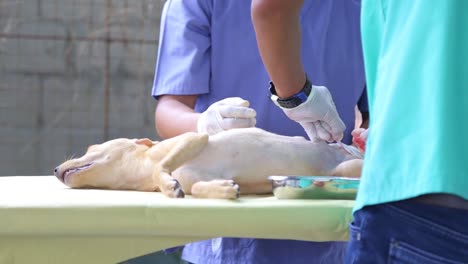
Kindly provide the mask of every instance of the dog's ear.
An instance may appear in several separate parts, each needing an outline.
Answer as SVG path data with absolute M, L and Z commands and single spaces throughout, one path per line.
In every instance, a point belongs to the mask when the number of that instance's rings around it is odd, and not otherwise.
M 137 144 L 139 144 L 146 145 L 148 147 L 152 147 L 154 144 L 155 143 L 151 140 L 147 138 L 141 138 L 143 139 L 138 139 L 134 142 Z

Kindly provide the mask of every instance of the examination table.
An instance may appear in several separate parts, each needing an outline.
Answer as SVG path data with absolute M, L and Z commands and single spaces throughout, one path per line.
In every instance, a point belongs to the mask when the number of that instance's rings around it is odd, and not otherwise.
M 193 241 L 222 236 L 229 237 L 280 238 L 314 241 L 348 240 L 348 224 L 351 220 L 353 201 L 335 200 L 279 200 L 271 196 L 242 197 L 238 200 L 193 199 L 189 197 L 182 199 L 172 199 L 155 192 L 70 189 L 52 176 L 14 176 L 0 178 L 0 263 L 114 263 L 163 249 Z

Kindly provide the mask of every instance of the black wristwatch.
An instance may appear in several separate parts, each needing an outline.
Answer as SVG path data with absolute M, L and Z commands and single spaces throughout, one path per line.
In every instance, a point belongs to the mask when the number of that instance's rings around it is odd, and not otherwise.
M 310 81 L 306 75 L 306 81 L 301 91 L 300 91 L 296 94 L 290 97 L 286 98 L 279 98 L 277 95 L 274 84 L 270 80 L 270 85 L 269 87 L 271 100 L 277 104 L 278 105 L 284 108 L 292 108 L 296 107 L 305 102 L 310 94 L 312 89 L 312 85 Z

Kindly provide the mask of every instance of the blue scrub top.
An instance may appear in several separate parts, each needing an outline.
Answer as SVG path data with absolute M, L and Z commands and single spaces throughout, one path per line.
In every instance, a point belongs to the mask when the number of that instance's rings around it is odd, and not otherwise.
M 270 101 L 268 87 L 269 78 L 258 51 L 255 34 L 250 15 L 250 1 L 244 0 L 229 1 L 195 0 L 188 1 L 172 0 L 166 2 L 162 15 L 158 54 L 152 95 L 156 97 L 160 95 L 169 94 L 183 95 L 194 94 L 199 95 L 195 110 L 201 112 L 207 109 L 209 105 L 226 97 L 239 96 L 250 101 L 251 105 L 257 112 L 257 126 L 272 132 L 285 135 L 301 135 L 307 137 L 301 126 L 289 120 L 281 110 Z M 339 113 L 347 128 L 343 142 L 351 143 L 350 133 L 354 127 L 354 108 L 365 87 L 360 37 L 359 20 L 360 3 L 356 0 L 306 1 L 301 15 L 303 48 L 302 52 L 304 67 L 313 84 L 326 86 L 330 90 Z M 367 112 L 367 107 L 361 109 Z
M 261 60 L 250 15 L 251 0 L 218 1 L 212 0 L 170 0 L 165 3 L 161 23 L 159 47 L 152 95 L 156 98 L 161 95 L 198 95 L 195 111 L 202 112 L 213 103 L 227 97 L 239 96 L 250 101 L 251 105 L 257 112 L 257 127 L 279 134 L 308 137 L 300 125 L 288 119 L 282 111 L 270 101 L 268 87 L 269 78 Z M 310 1 L 306 0 L 301 15 L 303 48 L 302 52 L 304 66 L 313 84 L 327 86 L 332 95 L 339 113 L 347 128 L 343 142 L 351 143 L 350 133 L 354 127 L 354 107 L 363 93 L 365 85 L 360 38 L 359 25 L 360 3 L 355 0 L 344 0 Z M 346 243 L 340 242 L 320 243 L 289 240 L 245 239 L 230 239 L 223 238 L 192 243 L 185 246 L 182 259 L 195 263 L 292 263 L 341 263 Z M 367 104 L 362 104 L 360 109 L 367 112 Z

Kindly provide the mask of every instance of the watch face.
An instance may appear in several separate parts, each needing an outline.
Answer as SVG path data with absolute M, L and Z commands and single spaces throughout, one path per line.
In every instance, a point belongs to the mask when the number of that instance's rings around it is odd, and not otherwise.
M 285 108 L 293 108 L 298 106 L 307 100 L 307 94 L 306 96 L 303 92 L 299 92 L 301 93 L 297 94 L 292 97 L 285 99 L 279 99 L 278 97 L 278 104 Z

